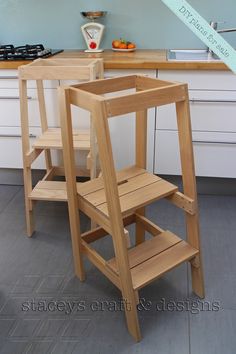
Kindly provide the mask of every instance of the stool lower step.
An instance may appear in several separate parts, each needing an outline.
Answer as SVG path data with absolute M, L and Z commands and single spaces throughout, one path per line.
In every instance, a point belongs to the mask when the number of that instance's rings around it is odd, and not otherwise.
M 29 196 L 31 200 L 38 200 L 57 201 L 67 201 L 67 199 L 66 182 L 58 181 L 39 181 L 33 189 Z
M 159 235 L 129 250 L 128 253 L 133 285 L 134 290 L 138 290 L 153 280 L 180 264 L 191 259 L 199 253 L 199 251 L 177 236 L 169 231 L 165 231 Z M 107 262 L 108 266 L 117 274 L 119 274 L 117 263 L 115 258 L 113 258 Z
M 34 141 L 34 142 L 32 146 L 37 149 L 62 149 L 61 129 L 59 128 L 50 128 L 41 135 Z M 82 131 L 74 130 L 73 133 L 73 139 L 74 149 L 85 150 L 90 150 L 90 132 L 88 131 Z

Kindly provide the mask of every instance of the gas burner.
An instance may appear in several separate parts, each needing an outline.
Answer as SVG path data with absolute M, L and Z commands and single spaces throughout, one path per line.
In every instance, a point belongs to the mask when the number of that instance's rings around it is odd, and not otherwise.
M 25 44 L 27 45 L 15 47 L 12 45 L 4 45 L 0 46 L 0 60 L 33 60 L 39 58 L 44 58 L 49 57 L 58 53 L 62 52 L 64 50 L 58 49 L 52 49 L 46 48 L 41 44 L 31 45 Z

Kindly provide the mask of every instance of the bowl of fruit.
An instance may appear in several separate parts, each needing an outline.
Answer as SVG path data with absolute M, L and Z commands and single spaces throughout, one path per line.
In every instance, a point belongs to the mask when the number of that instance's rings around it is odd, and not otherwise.
M 128 41 L 124 39 L 116 39 L 112 41 L 112 49 L 113 51 L 124 52 L 131 52 L 136 50 L 136 44 L 134 42 Z

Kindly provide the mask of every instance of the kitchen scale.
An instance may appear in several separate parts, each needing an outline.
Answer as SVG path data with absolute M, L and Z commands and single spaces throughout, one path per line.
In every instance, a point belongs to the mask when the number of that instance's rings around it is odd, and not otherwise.
M 99 18 L 103 17 L 108 13 L 105 11 L 100 11 L 92 12 L 94 11 L 90 11 L 88 12 L 81 12 L 82 16 L 87 19 L 92 20 L 92 22 L 89 22 L 81 26 L 81 30 L 86 43 L 88 49 L 85 50 L 85 52 L 103 52 L 103 49 L 99 49 L 100 43 L 101 42 L 105 27 L 104 25 L 93 21 Z

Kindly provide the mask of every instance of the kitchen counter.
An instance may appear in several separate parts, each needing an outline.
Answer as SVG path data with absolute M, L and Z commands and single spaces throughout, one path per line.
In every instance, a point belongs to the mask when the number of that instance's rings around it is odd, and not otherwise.
M 230 70 L 224 63 L 220 62 L 183 62 L 173 62 L 167 61 L 166 56 L 166 50 L 147 50 L 137 49 L 136 51 L 132 52 L 125 53 L 121 52 L 115 52 L 111 50 L 106 50 L 101 53 L 86 53 L 81 50 L 67 50 L 54 56 L 57 58 L 104 58 L 104 63 L 105 69 L 154 69 L 177 70 Z M 25 65 L 31 61 L 0 61 L 0 69 L 17 69 L 21 65 Z

